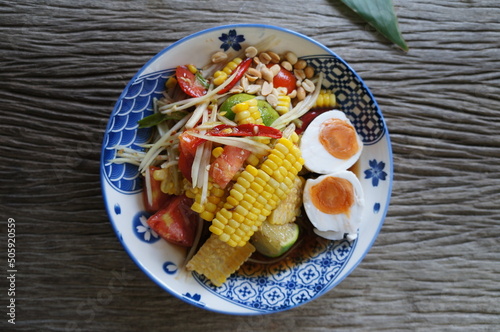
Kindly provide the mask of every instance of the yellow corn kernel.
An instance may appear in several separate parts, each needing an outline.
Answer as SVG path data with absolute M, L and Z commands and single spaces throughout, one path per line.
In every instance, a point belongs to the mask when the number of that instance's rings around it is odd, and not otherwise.
M 201 203 L 202 192 L 200 188 L 191 188 L 185 192 L 187 196 L 194 199 L 194 201 L 191 207 L 192 210 L 200 214 L 200 217 L 205 220 L 210 221 L 214 218 L 216 213 L 221 209 L 224 203 L 222 199 L 226 192 L 216 184 L 209 181 L 208 189 L 207 198 L 205 202 Z
M 228 76 L 232 74 L 233 72 L 242 61 L 242 59 L 238 57 L 236 57 L 225 66 L 222 71 L 226 73 Z
M 282 115 L 289 112 L 291 104 L 291 99 L 289 96 L 285 95 L 279 95 L 278 98 L 278 102 L 276 108 L 275 108 L 277 112 L 281 115 Z
M 190 64 L 188 65 L 187 66 L 188 70 L 193 74 L 196 74 L 198 71 L 198 69 L 196 68 L 197 67 L 191 64 Z
M 217 235 L 213 234 L 208 239 L 187 264 L 186 267 L 189 271 L 194 271 L 205 276 L 216 286 L 221 286 L 231 274 L 238 270 L 243 263 L 248 259 L 255 250 L 255 248 L 248 242 L 240 246 L 232 247 L 221 241 Z
M 175 76 L 172 76 L 166 81 L 165 86 L 166 87 L 168 91 L 169 90 L 173 89 L 177 84 L 177 78 L 176 80 Z
M 156 170 L 153 174 L 154 179 L 161 179 L 160 190 L 164 193 L 171 195 L 178 195 L 182 194 L 185 190 L 183 181 L 183 177 L 179 170 L 177 166 L 173 166 L 165 169 Z M 156 171 L 158 173 L 155 175 Z
M 215 216 L 214 214 L 208 211 L 202 211 L 204 212 L 200 213 L 200 217 L 205 220 L 212 220 Z
M 241 124 L 263 124 L 262 117 L 257 105 L 258 104 L 257 99 L 254 98 L 235 105 L 232 107 L 232 111 L 236 114 L 234 119 L 236 123 Z
M 154 180 L 158 181 L 162 181 L 166 179 L 167 175 L 167 170 L 165 169 L 158 169 L 153 171 L 153 176 Z
M 329 90 L 321 90 L 320 93 L 317 98 L 313 107 L 335 107 L 336 105 L 336 97 L 333 91 Z
M 223 147 L 217 147 L 212 150 L 212 155 L 214 158 L 218 158 L 223 152 L 224 151 Z
M 225 72 L 221 71 L 216 71 L 213 76 L 214 76 L 214 80 L 213 81 L 214 85 L 218 86 L 222 84 L 228 77 L 228 76 Z

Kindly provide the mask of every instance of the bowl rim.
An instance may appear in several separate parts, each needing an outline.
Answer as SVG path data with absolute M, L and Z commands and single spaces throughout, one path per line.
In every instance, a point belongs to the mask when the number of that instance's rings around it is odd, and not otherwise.
M 165 53 L 183 43 L 204 34 L 219 30 L 235 29 L 242 28 L 253 28 L 275 30 L 287 33 L 306 40 L 322 49 L 327 53 L 335 57 L 346 66 L 349 71 L 359 80 L 360 85 L 364 88 L 371 99 L 380 116 L 386 138 L 389 166 L 387 186 L 387 194 L 385 206 L 380 216 L 381 221 L 367 245 L 365 250 L 346 272 L 340 276 L 327 288 L 313 296 L 309 299 L 294 306 L 274 311 L 261 312 L 257 311 L 253 312 L 232 312 L 206 306 L 203 307 L 197 306 L 208 311 L 237 316 L 247 316 L 269 314 L 281 312 L 296 308 L 317 299 L 334 288 L 353 272 L 364 259 L 372 247 L 379 234 L 387 216 L 388 211 L 392 194 L 394 166 L 392 147 L 390 136 L 386 121 L 379 106 L 377 101 L 363 79 L 357 73 L 345 60 L 329 48 L 312 38 L 308 36 L 290 29 L 278 26 L 265 24 L 245 23 L 235 24 L 220 25 L 198 31 L 182 38 L 174 42 L 157 53 L 142 66 L 130 79 L 115 102 L 111 113 L 108 118 L 105 134 L 107 133 L 111 125 L 111 121 L 116 112 L 118 104 L 124 97 L 132 84 L 143 75 L 147 68 Z M 112 217 L 112 208 L 109 204 L 105 188 L 105 184 L 108 180 L 104 173 L 104 155 L 106 135 L 104 135 L 101 148 L 100 167 L 100 172 L 101 190 L 107 214 L 112 227 L 122 246 L 132 260 L 140 269 L 144 273 L 159 286 L 173 296 L 189 304 L 196 306 L 193 302 L 189 301 L 150 272 L 132 252 L 128 245 L 122 240 L 121 235 Z

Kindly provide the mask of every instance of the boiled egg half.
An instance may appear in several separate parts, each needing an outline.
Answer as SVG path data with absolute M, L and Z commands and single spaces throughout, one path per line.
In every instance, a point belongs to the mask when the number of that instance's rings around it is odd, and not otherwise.
M 305 162 L 304 166 L 309 170 L 316 173 L 325 174 L 347 169 L 353 165 L 359 158 L 362 152 L 363 144 L 353 125 L 343 112 L 336 110 L 331 110 L 323 113 L 317 116 L 309 125 L 306 129 L 301 139 L 300 148 Z
M 307 179 L 303 193 L 303 202 L 306 214 L 314 227 L 314 232 L 320 236 L 328 239 L 335 240 L 343 239 L 346 233 L 351 240 L 355 238 L 360 224 L 364 205 L 364 199 L 362 187 L 356 175 L 350 171 L 341 171 L 320 176 L 315 179 Z

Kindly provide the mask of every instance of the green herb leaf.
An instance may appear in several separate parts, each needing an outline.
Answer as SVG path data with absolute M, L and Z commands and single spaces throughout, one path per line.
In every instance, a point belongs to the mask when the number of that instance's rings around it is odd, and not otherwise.
M 362 17 L 379 32 L 406 52 L 409 49 L 399 29 L 397 19 L 392 1 L 393 0 L 340 0 L 346 5 Z
M 177 111 L 178 112 L 173 112 L 169 114 L 155 113 L 144 118 L 138 121 L 139 127 L 140 128 L 147 128 L 155 126 L 166 120 L 175 120 L 177 121 L 182 119 L 186 114 L 185 112 Z
M 201 71 L 197 71 L 195 75 L 196 79 L 202 84 L 205 89 L 208 89 L 209 87 L 209 85 L 206 79 L 204 78 L 200 72 Z

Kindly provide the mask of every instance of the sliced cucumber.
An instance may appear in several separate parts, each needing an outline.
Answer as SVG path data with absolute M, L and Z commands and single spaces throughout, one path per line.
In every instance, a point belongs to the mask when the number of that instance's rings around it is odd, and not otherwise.
M 299 228 L 297 224 L 293 223 L 289 223 L 282 225 L 273 225 L 265 221 L 261 226 L 261 227 L 253 236 L 251 242 L 259 253 L 269 257 L 277 257 L 283 254 L 291 248 L 297 240 L 299 236 Z

